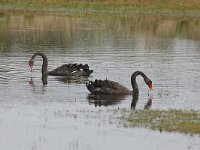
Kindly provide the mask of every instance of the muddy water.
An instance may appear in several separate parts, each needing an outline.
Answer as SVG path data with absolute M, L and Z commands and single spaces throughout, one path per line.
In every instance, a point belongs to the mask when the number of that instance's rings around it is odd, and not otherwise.
M 5 150 L 24 149 L 59 149 L 84 150 L 117 149 L 122 150 L 125 146 L 127 150 L 135 148 L 140 149 L 181 149 L 198 149 L 200 145 L 198 136 L 192 136 L 174 133 L 161 133 L 154 131 L 139 128 L 131 129 L 124 128 L 117 119 L 121 115 L 119 110 L 125 108 L 129 110 L 131 106 L 132 96 L 116 97 L 112 97 L 108 100 L 97 100 L 87 97 L 89 93 L 85 86 L 85 81 L 97 79 L 108 79 L 117 81 L 131 89 L 130 76 L 136 70 L 142 70 L 153 80 L 153 94 L 149 92 L 142 78 L 138 76 L 137 80 L 140 90 L 139 100 L 135 105 L 135 109 L 143 109 L 149 99 L 149 93 L 152 97 L 152 104 L 151 109 L 174 109 L 195 110 L 200 111 L 200 49 L 200 19 L 196 18 L 175 16 L 155 16 L 133 15 L 96 15 L 88 14 L 83 16 L 59 15 L 24 15 L 0 16 L 0 133 L 0 148 Z M 48 76 L 47 84 L 43 85 L 41 74 L 42 59 L 38 57 L 35 63 L 33 72 L 30 72 L 28 65 L 28 60 L 35 51 L 41 51 L 47 54 L 49 62 L 48 70 L 51 70 L 64 63 L 87 63 L 95 72 L 88 78 L 74 79 L 70 80 L 65 78 Z

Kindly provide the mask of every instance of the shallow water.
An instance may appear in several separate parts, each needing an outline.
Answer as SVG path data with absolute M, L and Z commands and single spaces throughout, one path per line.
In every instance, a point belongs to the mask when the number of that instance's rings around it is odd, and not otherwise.
M 152 104 L 151 109 L 179 109 L 200 111 L 200 72 L 199 68 L 200 64 L 200 18 L 168 16 L 122 15 L 115 14 L 103 15 L 91 14 L 74 16 L 66 15 L 24 15 L 0 16 L 0 120 L 0 148 L 5 150 L 18 149 L 70 149 L 74 150 L 109 149 L 133 149 L 133 147 L 140 149 L 171 149 L 175 147 L 178 149 L 196 149 L 200 147 L 199 136 L 193 136 L 174 133 L 161 133 L 147 129 L 129 128 L 124 128 L 116 119 L 121 114 L 116 110 L 125 108 L 130 109 L 132 97 L 130 96 L 110 98 L 115 101 L 96 101 L 87 97 L 89 93 L 85 86 L 85 81 L 97 79 L 108 79 L 117 81 L 131 89 L 130 76 L 136 70 L 141 70 L 145 72 L 153 82 L 153 95 L 149 91 L 141 77 L 137 78 L 140 90 L 139 100 L 136 104 L 135 109 L 143 109 L 149 99 L 149 95 L 152 95 Z M 47 54 L 49 62 L 48 70 L 51 70 L 64 63 L 87 63 L 94 72 L 89 78 L 82 78 L 79 80 L 69 80 L 58 77 L 49 76 L 47 85 L 43 85 L 41 78 L 41 71 L 42 59 L 38 57 L 35 63 L 32 73 L 28 66 L 28 60 L 35 51 L 41 51 Z

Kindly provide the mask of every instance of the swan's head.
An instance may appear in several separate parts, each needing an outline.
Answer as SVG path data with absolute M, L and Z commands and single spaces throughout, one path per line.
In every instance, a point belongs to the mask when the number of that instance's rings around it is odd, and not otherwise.
M 29 62 L 29 66 L 32 72 L 33 64 L 34 66 L 34 61 L 31 59 Z
M 153 88 L 152 81 L 151 80 L 147 78 L 145 81 L 145 82 L 149 87 L 150 90 L 154 89 Z

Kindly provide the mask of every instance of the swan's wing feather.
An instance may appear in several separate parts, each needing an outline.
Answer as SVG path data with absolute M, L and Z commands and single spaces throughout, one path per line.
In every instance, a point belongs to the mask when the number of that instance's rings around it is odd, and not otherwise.
M 93 71 L 94 70 L 89 70 L 89 67 L 86 63 L 85 65 L 81 64 L 65 64 L 49 72 L 49 75 L 53 75 L 68 76 L 73 76 L 73 75 L 77 76 L 75 75 L 79 76 L 83 75 L 84 76 L 90 75 Z
M 107 80 L 95 80 L 94 86 L 97 87 L 105 88 L 109 89 L 118 90 L 122 88 L 124 88 L 124 86 L 123 86 L 117 82 L 112 81 L 105 79 Z
M 90 82 L 86 84 L 87 89 L 93 94 L 121 94 L 130 92 L 130 90 L 118 83 L 113 81 L 107 80 L 97 80 L 97 79 L 94 81 L 90 81 Z

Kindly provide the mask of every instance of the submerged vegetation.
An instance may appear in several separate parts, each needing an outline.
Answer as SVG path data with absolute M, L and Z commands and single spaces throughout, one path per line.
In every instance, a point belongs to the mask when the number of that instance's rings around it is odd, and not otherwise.
M 131 113 L 127 118 L 128 121 L 127 126 L 130 127 L 140 127 L 149 128 L 155 130 L 171 132 L 176 132 L 190 134 L 200 134 L 200 113 L 195 111 L 172 110 L 135 110 L 131 112 Z
M 14 12 L 18 11 L 22 12 L 35 11 L 51 11 L 62 12 L 74 10 L 81 11 L 96 11 L 94 10 L 101 11 L 158 11 L 162 10 L 167 11 L 187 11 L 194 10 L 199 11 L 200 9 L 200 1 L 198 0 L 144 0 L 92 0 L 33 0 L 1 0 L 0 3 L 0 11 L 3 12 Z
M 118 124 L 121 128 L 121 126 L 129 128 L 144 128 L 157 131 L 164 132 L 180 133 L 184 134 L 195 135 L 200 135 L 200 111 L 170 109 L 168 110 L 151 110 L 147 109 L 141 110 L 131 110 L 128 108 L 113 108 L 115 109 L 110 109 L 104 110 L 98 109 L 98 110 L 94 112 L 93 110 L 87 110 L 77 109 L 76 114 L 70 113 L 70 109 L 67 114 L 67 115 L 76 116 L 76 118 L 80 116 L 81 115 L 85 115 L 88 117 L 98 118 L 102 115 L 105 122 L 105 119 L 109 121 L 109 124 Z M 106 116 L 105 114 L 106 111 Z

